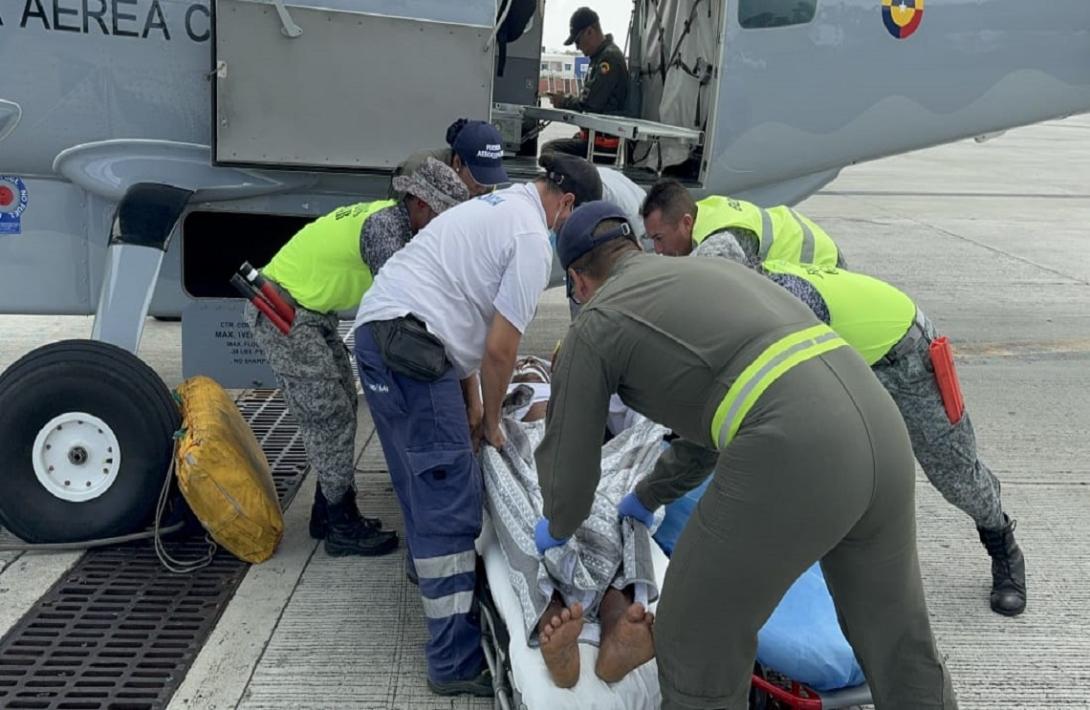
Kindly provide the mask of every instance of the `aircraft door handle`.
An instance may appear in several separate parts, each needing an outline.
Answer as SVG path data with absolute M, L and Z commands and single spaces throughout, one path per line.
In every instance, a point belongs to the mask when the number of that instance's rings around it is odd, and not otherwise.
M 6 139 L 15 129 L 21 119 L 22 113 L 21 106 L 16 102 L 0 99 L 0 142 Z
M 288 38 L 296 38 L 302 35 L 302 30 L 293 20 L 285 4 L 284 0 L 273 0 L 273 4 L 276 10 L 282 25 L 281 31 Z

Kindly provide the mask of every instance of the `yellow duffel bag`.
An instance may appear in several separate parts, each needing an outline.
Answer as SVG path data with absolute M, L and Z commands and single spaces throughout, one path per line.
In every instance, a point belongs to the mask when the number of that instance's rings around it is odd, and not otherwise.
M 183 423 L 176 454 L 176 474 L 180 490 L 196 516 L 215 541 L 240 559 L 253 563 L 263 562 L 273 555 L 283 535 L 284 521 L 267 459 L 248 424 L 244 421 L 233 400 L 220 385 L 208 377 L 198 376 L 185 381 L 176 391 L 180 400 Z

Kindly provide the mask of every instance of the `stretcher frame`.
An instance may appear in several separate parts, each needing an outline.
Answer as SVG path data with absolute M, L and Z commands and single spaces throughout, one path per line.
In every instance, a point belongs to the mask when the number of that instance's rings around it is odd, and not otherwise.
M 493 680 L 495 705 L 496 710 L 519 710 L 524 707 L 520 693 L 514 682 L 508 651 L 510 637 L 505 624 L 494 602 L 484 568 L 481 564 L 479 568 L 477 597 L 482 635 L 482 649 Z

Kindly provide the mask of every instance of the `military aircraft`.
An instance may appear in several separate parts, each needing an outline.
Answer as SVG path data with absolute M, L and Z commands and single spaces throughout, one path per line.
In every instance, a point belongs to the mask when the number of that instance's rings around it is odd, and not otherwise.
M 0 523 L 31 542 L 63 541 L 124 533 L 149 521 L 178 415 L 163 382 L 135 356 L 147 315 L 182 316 L 184 370 L 214 374 L 226 387 L 271 383 L 238 315 L 241 303 L 227 282 L 243 260 L 262 265 L 303 223 L 340 205 L 385 196 L 391 168 L 410 152 L 439 144 L 446 125 L 459 116 L 490 118 L 503 130 L 512 177 L 533 175 L 536 126 L 559 122 L 624 140 L 616 160 L 631 178 L 645 185 L 663 173 L 681 175 L 696 194 L 733 194 L 764 204 L 797 203 L 851 164 L 1090 110 L 1090 5 L 1082 0 L 931 0 L 823 0 L 635 0 L 627 42 L 632 82 L 626 116 L 587 115 L 538 106 L 543 0 L 0 0 L 0 313 L 95 315 L 92 340 L 65 341 L 29 353 L 0 378 Z

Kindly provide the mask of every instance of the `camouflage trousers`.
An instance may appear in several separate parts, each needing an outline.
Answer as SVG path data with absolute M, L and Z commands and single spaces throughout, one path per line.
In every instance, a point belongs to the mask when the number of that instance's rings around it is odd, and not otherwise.
M 901 412 L 909 433 L 914 454 L 928 479 L 946 500 L 972 517 L 978 527 L 993 530 L 1004 526 L 999 480 L 978 457 L 974 432 L 969 414 L 965 412 L 957 424 L 951 424 L 946 413 L 930 359 L 929 344 L 935 337 L 934 327 L 926 317 L 922 317 L 926 338 L 920 340 L 913 349 L 899 357 L 893 363 L 881 362 L 871 367 L 894 400 Z
M 354 443 L 356 428 L 357 391 L 347 350 L 338 333 L 338 320 L 335 314 L 324 315 L 298 307 L 290 333 L 286 336 L 250 304 L 246 305 L 245 316 L 277 379 L 289 409 L 296 421 L 305 446 L 308 462 L 317 475 L 322 493 L 329 502 L 339 502 L 347 491 L 354 486 Z

